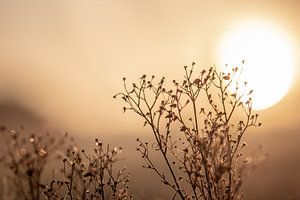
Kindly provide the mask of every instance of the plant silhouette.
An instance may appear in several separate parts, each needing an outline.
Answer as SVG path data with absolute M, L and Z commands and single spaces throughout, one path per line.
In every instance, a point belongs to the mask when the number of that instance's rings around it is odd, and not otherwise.
M 8 135 L 6 146 L 1 155 L 1 162 L 6 172 L 4 190 L 2 195 L 2 199 L 18 199 L 31 200 L 48 199 L 55 200 L 59 199 L 68 200 L 78 199 L 87 200 L 103 200 L 108 199 L 119 200 L 132 199 L 128 192 L 129 176 L 126 171 L 126 168 L 120 168 L 117 164 L 122 148 L 118 147 L 111 148 L 109 145 L 105 145 L 97 139 L 95 141 L 95 147 L 93 153 L 89 154 L 84 150 L 80 150 L 72 138 L 66 132 L 60 137 L 55 137 L 49 133 L 43 134 L 27 134 L 22 130 L 7 131 Z M 43 176 L 45 169 L 49 164 L 51 159 L 56 159 L 54 170 L 53 179 L 49 181 L 43 181 Z M 1 132 L 7 132 L 4 127 Z
M 224 200 L 242 199 L 243 195 L 240 190 L 244 180 L 254 165 L 261 160 L 261 156 L 245 157 L 243 153 L 246 143 L 242 140 L 249 127 L 259 127 L 258 116 L 252 109 L 252 90 L 248 89 L 246 81 L 243 88 L 239 88 L 239 78 L 243 68 L 228 68 L 228 73 L 220 72 L 214 67 L 196 73 L 194 70 L 195 62 L 190 67 L 184 66 L 184 76 L 182 81 L 173 80 L 170 87 L 166 84 L 164 77 L 158 80 L 153 76 L 142 75 L 137 82 L 129 86 L 124 77 L 124 91 L 115 95 L 114 98 L 120 97 L 125 103 L 124 112 L 131 111 L 143 119 L 144 125 L 151 130 L 155 142 L 147 142 L 140 138 L 137 139 L 138 145 L 137 149 L 145 163 L 143 167 L 153 171 L 165 186 L 169 188 L 173 195 L 169 199 Z M 27 200 L 54 199 L 73 200 L 77 199 L 88 200 L 100 200 L 109 199 L 118 200 L 133 199 L 129 192 L 129 176 L 125 168 L 119 166 L 118 162 L 122 148 L 105 145 L 96 138 L 93 152 L 89 153 L 77 146 L 72 138 L 66 133 L 58 137 L 49 133 L 43 134 L 26 134 L 22 127 L 18 130 L 6 130 L 6 126 L 1 126 L 0 131 L 6 139 L 5 147 L 1 153 L 0 162 L 5 169 L 3 199 L 22 199 Z M 45 170 L 49 165 L 50 159 L 59 159 L 54 168 L 53 176 L 50 181 L 44 178 Z M 152 156 L 155 152 L 159 153 L 163 162 L 156 161 Z
M 243 195 L 239 191 L 245 177 L 256 158 L 244 157 L 242 153 L 246 143 L 241 140 L 249 127 L 254 127 L 262 125 L 258 121 L 258 114 L 253 112 L 251 95 L 252 91 L 247 88 L 247 81 L 243 88 L 239 88 L 238 80 L 242 70 L 237 67 L 231 68 L 226 73 L 217 71 L 215 67 L 203 70 L 196 75 L 194 62 L 190 67 L 184 66 L 184 77 L 182 81 L 173 80 L 172 86 L 167 88 L 164 77 L 157 81 L 154 75 L 150 77 L 142 75 L 137 82 L 129 85 L 124 77 L 124 92 L 116 94 L 114 98 L 120 97 L 125 103 L 123 111 L 132 111 L 144 120 L 144 126 L 148 126 L 154 137 L 155 142 L 151 145 L 139 138 L 137 140 L 139 144 L 137 149 L 146 163 L 143 167 L 151 170 L 158 175 L 162 183 L 175 192 L 171 198 L 206 200 L 220 199 L 225 200 L 242 199 Z M 158 151 L 163 159 L 164 168 L 150 157 L 154 151 Z

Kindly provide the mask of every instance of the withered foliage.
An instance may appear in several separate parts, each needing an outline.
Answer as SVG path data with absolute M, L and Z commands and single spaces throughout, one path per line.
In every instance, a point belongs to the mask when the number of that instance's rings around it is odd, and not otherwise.
M 89 154 L 77 147 L 72 139 L 65 132 L 60 138 L 48 133 L 37 135 L 33 134 L 29 135 L 24 134 L 22 130 L 10 130 L 8 134 L 6 145 L 1 154 L 1 163 L 6 171 L 3 194 L 1 199 L 23 199 L 28 200 L 51 199 L 67 199 L 98 200 L 111 199 L 116 200 L 133 199 L 128 193 L 129 175 L 125 172 L 125 168 L 117 168 L 117 164 L 121 151 L 120 147 L 111 148 L 109 145 L 105 146 L 97 139 L 95 140 L 96 144 L 93 154 Z M 53 171 L 55 171 L 53 179 L 49 181 L 45 177 L 45 168 L 49 166 L 49 161 L 57 158 Z M 1 131 L 4 133 L 5 129 Z
M 124 77 L 124 92 L 118 93 L 114 98 L 121 97 L 125 103 L 124 111 L 132 111 L 144 120 L 144 126 L 149 127 L 153 134 L 155 141 L 153 145 L 138 139 L 139 145 L 137 149 L 141 154 L 145 162 L 144 167 L 154 171 L 163 183 L 174 191 L 172 198 L 205 200 L 220 199 L 225 200 L 240 199 L 244 196 L 239 192 L 245 176 L 252 163 L 253 159 L 242 156 L 242 150 L 247 144 L 241 140 L 248 128 L 262 125 L 258 121 L 258 114 L 253 112 L 251 95 L 252 91 L 248 89 L 246 81 L 240 88 L 239 77 L 242 70 L 237 67 L 232 68 L 227 73 L 219 72 L 214 66 L 197 74 L 194 70 L 195 62 L 190 67 L 184 66 L 184 77 L 182 81 L 173 80 L 172 87 L 166 86 L 164 77 L 157 81 L 154 75 L 150 77 L 143 75 L 138 82 L 129 85 Z M 164 162 L 164 167 L 150 156 L 156 151 L 160 154 Z

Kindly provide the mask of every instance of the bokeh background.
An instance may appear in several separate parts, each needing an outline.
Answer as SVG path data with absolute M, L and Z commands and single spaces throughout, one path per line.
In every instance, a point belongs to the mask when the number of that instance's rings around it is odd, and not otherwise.
M 300 1 L 290 0 L 194 0 L 189 1 L 167 0 L 128 0 L 124 1 L 112 0 L 26 0 L 0 0 L 0 124 L 13 128 L 24 125 L 27 130 L 34 131 L 50 130 L 54 132 L 69 131 L 87 149 L 95 137 L 116 145 L 121 145 L 125 148 L 126 158 L 125 162 L 132 174 L 132 190 L 139 199 L 166 199 L 168 196 L 156 178 L 150 173 L 140 168 L 139 156 L 135 149 L 135 137 L 149 137 L 150 132 L 142 127 L 142 121 L 132 114 L 122 115 L 122 104 L 111 97 L 122 88 L 122 77 L 126 76 L 129 80 L 135 81 L 143 73 L 167 76 L 169 80 L 180 77 L 183 71 L 183 66 L 195 61 L 198 67 L 207 67 L 218 63 L 218 43 L 229 28 L 245 19 L 266 20 L 279 25 L 284 30 L 292 36 L 296 51 L 295 57 L 298 58 L 300 37 Z M 248 179 L 243 189 L 248 199 L 300 199 L 300 118 L 299 109 L 300 101 L 299 60 L 295 64 L 293 83 L 287 95 L 277 104 L 270 108 L 260 111 L 263 127 L 249 132 L 247 139 L 250 149 L 263 143 L 265 152 L 271 153 L 269 159 L 258 167 Z

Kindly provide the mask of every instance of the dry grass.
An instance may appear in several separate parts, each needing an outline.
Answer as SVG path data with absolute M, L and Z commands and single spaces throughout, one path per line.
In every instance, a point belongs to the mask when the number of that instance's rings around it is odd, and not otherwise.
M 141 154 L 145 162 L 144 167 L 153 171 L 157 174 L 162 183 L 174 191 L 174 195 L 169 199 L 202 199 L 206 200 L 219 199 L 225 200 L 240 199 L 244 196 L 239 191 L 245 177 L 254 163 L 254 159 L 249 157 L 245 158 L 242 154 L 243 148 L 247 145 L 242 139 L 248 128 L 262 125 L 258 121 L 258 115 L 253 112 L 251 95 L 252 91 L 248 90 L 246 82 L 244 88 L 238 88 L 238 78 L 242 70 L 236 67 L 226 73 L 219 72 L 213 67 L 208 70 L 203 70 L 196 75 L 194 71 L 195 62 L 190 67 L 184 66 L 184 77 L 182 81 L 173 80 L 173 87 L 169 88 L 165 87 L 165 78 L 156 81 L 155 76 L 150 77 L 143 75 L 138 82 L 128 85 L 124 77 L 124 92 L 118 93 L 114 98 L 121 97 L 125 104 L 123 111 L 132 111 L 144 120 L 144 125 L 148 127 L 152 132 L 155 142 L 150 144 L 137 138 L 139 145 L 137 149 Z M 159 152 L 164 162 L 159 164 L 150 157 L 154 151 Z M 235 86 L 235 92 L 229 91 L 231 86 Z M 166 170 L 161 169 L 161 165 L 165 165 Z M 246 101 L 242 101 L 246 97 Z
M 242 70 L 236 67 L 231 69 L 229 73 L 218 72 L 215 68 L 200 71 L 196 76 L 194 70 L 195 62 L 190 67 L 184 66 L 184 77 L 182 81 L 173 80 L 171 88 L 165 87 L 165 77 L 157 81 L 154 76 L 148 77 L 144 75 L 129 87 L 124 77 L 124 92 L 118 93 L 115 98 L 119 97 L 125 102 L 124 111 L 132 111 L 144 120 L 144 125 L 151 130 L 154 142 L 146 142 L 138 138 L 138 151 L 145 163 L 143 167 L 153 171 L 165 186 L 174 192 L 170 199 L 223 200 L 243 199 L 243 194 L 239 191 L 250 170 L 257 162 L 257 157 L 244 157 L 243 150 L 247 146 L 242 138 L 250 127 L 257 127 L 261 125 L 258 121 L 258 115 L 252 111 L 252 104 L 251 91 L 247 87 L 239 88 L 235 77 L 239 77 Z M 0 127 L 1 131 L 6 137 L 6 145 L 1 154 L 1 163 L 4 167 L 6 174 L 4 178 L 4 188 L 2 199 L 21 199 L 28 200 L 51 199 L 98 199 L 102 200 L 107 199 L 121 200 L 134 198 L 128 192 L 129 177 L 125 168 L 118 168 L 119 155 L 122 150 L 119 146 L 112 148 L 96 139 L 94 151 L 90 154 L 79 148 L 66 133 L 59 137 L 55 137 L 49 133 L 37 135 L 33 134 L 25 134 L 23 129 L 7 131 L 5 127 Z M 50 181 L 44 180 L 45 169 L 53 158 L 56 162 L 53 177 Z M 159 162 L 152 157 L 154 152 L 158 152 L 164 162 Z M 235 86 L 235 92 L 229 91 L 231 86 Z
M 118 157 L 121 152 L 121 147 L 111 148 L 109 145 L 105 146 L 96 138 L 94 152 L 90 155 L 75 145 L 73 139 L 69 137 L 66 132 L 59 138 L 55 137 L 49 133 L 37 135 L 26 135 L 23 130 L 14 131 L 16 130 L 6 131 L 4 127 L 2 132 L 8 132 L 7 144 L 1 155 L 1 162 L 6 171 L 5 182 L 2 199 L 21 199 L 28 200 L 51 199 L 97 199 L 101 200 L 108 199 L 120 200 L 133 198 L 128 193 L 128 189 L 129 177 L 124 168 L 119 169 L 115 167 L 119 159 Z M 48 182 L 43 181 L 44 169 L 49 165 L 49 161 L 54 159 L 56 160 L 53 179 Z

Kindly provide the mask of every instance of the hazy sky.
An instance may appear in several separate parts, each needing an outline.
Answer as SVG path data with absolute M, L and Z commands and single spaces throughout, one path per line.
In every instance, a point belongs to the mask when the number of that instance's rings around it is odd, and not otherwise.
M 87 122 L 92 133 L 100 130 L 111 131 L 120 131 L 125 127 L 120 114 L 120 104 L 112 100 L 111 96 L 122 88 L 121 77 L 126 76 L 132 80 L 144 73 L 170 76 L 170 79 L 177 77 L 182 73 L 182 66 L 197 61 L 199 67 L 209 66 L 217 63 L 217 53 L 218 42 L 230 27 L 244 19 L 261 19 L 276 23 L 294 37 L 298 48 L 300 23 L 298 11 L 300 4 L 296 1 L 237 1 L 233 0 L 215 1 L 133 1 L 105 1 L 101 0 L 81 1 L 28 1 L 0 0 L 0 7 L 0 68 L 1 72 L 0 89 L 1 101 L 12 100 L 25 106 L 52 122 L 68 129 L 86 130 Z M 283 101 L 266 112 L 265 117 L 268 118 L 268 112 L 272 115 L 278 111 L 294 109 L 297 99 L 296 92 L 299 81 L 295 80 L 291 91 Z M 287 123 L 295 124 L 296 112 L 289 112 Z M 122 125 L 118 127 L 110 127 L 110 123 L 117 121 Z
M 97 134 L 123 134 L 140 132 L 140 122 L 134 115 L 122 115 L 122 104 L 111 97 L 122 88 L 121 77 L 125 76 L 134 81 L 142 74 L 155 74 L 159 76 L 168 75 L 170 81 L 183 73 L 183 66 L 195 61 L 198 67 L 207 67 L 217 63 L 218 42 L 230 27 L 247 19 L 251 19 L 269 21 L 276 24 L 289 34 L 293 40 L 296 48 L 295 57 L 298 59 L 300 51 L 300 0 L 199 0 L 189 1 L 167 0 L 119 0 L 47 0 L 0 0 L 0 104 L 22 107 L 43 119 L 47 127 L 59 127 L 77 133 L 90 133 L 91 137 Z M 273 164 L 297 155 L 300 151 L 298 147 L 300 125 L 299 102 L 300 97 L 299 60 L 296 59 L 293 84 L 285 98 L 271 108 L 261 111 L 264 127 L 250 139 L 254 143 L 264 142 L 274 156 Z M 300 166 L 298 158 L 286 166 Z M 0 114 L 4 115 L 4 111 L 0 109 Z M 276 174 L 282 168 L 276 168 Z M 275 151 L 281 147 L 283 151 Z M 298 171 L 296 177 L 300 178 Z

